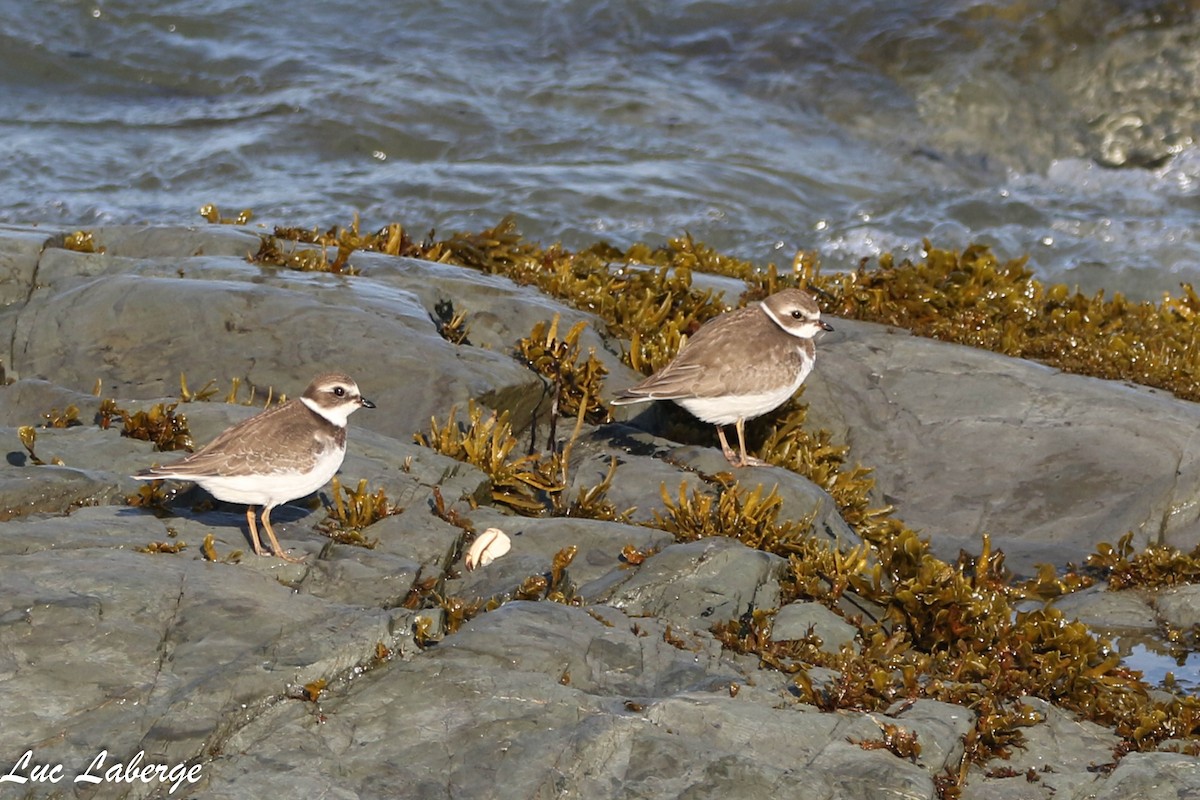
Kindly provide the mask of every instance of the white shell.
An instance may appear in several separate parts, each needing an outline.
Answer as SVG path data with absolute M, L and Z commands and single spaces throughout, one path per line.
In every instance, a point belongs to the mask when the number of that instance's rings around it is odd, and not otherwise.
M 507 553 L 511 547 L 511 540 L 503 531 L 497 528 L 488 528 L 476 538 L 469 548 L 465 558 L 465 566 L 469 570 L 484 566 Z

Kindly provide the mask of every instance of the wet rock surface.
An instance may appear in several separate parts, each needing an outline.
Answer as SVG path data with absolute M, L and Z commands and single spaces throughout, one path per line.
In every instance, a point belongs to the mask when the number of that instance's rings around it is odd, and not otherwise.
M 640 525 L 664 510 L 663 496 L 700 488 L 724 463 L 715 447 L 682 446 L 656 436 L 654 411 L 633 409 L 618 423 L 586 428 L 572 455 L 572 488 L 596 485 L 619 459 L 610 497 L 630 521 L 515 517 L 492 505 L 485 474 L 413 443 L 412 435 L 470 399 L 510 412 L 523 428 L 547 402 L 544 381 L 510 356 L 514 340 L 557 313 L 565 326 L 589 317 L 508 281 L 438 264 L 365 255 L 355 278 L 264 269 L 245 263 L 258 237 L 235 227 L 96 229 L 101 255 L 63 251 L 61 231 L 0 230 L 0 313 L 9 386 L 0 387 L 0 431 L 7 459 L 0 466 L 0 765 L 6 773 L 30 750 L 32 763 L 65 765 L 62 782 L 0 784 L 1 796 L 581 797 L 795 798 L 934 798 L 936 776 L 959 765 L 974 711 L 925 699 L 880 713 L 824 712 L 801 702 L 791 678 L 722 648 L 711 627 L 779 604 L 782 559 L 722 538 L 677 543 L 669 533 Z M 840 320 L 805 391 L 810 425 L 828 427 L 852 446 L 852 458 L 876 468 L 877 492 L 950 559 L 989 532 L 1017 569 L 1082 560 L 1099 543 L 1126 533 L 1188 549 L 1200 542 L 1196 408 L 1167 396 Z M 93 424 L 103 395 L 132 410 L 178 400 L 181 371 L 192 388 L 233 379 L 295 395 L 317 371 L 348 370 L 379 408 L 354 415 L 341 480 L 348 487 L 365 478 L 402 510 L 365 529 L 373 549 L 335 543 L 320 529 L 327 512 L 311 499 L 294 501 L 274 513 L 277 532 L 302 565 L 251 554 L 242 507 L 211 502 L 200 490 L 180 493 L 163 516 L 124 503 L 142 484 L 127 477 L 142 466 L 176 457 Z M 1008 766 L 1012 777 L 973 767 L 963 798 L 1177 797 L 1200 791 L 1196 760 L 1170 753 L 1131 753 L 1107 773 L 1117 736 L 1040 700 L 1030 700 L 1039 717 Z M 1073 616 L 1146 629 L 1194 621 L 1195 591 L 1183 586 L 1152 598 L 1092 591 L 1062 599 Z M 778 489 L 789 518 L 815 517 L 817 533 L 850 548 L 859 542 L 824 491 L 782 469 L 754 468 L 737 474 L 742 485 Z M 105 749 L 109 765 L 144 751 L 146 763 L 199 765 L 198 783 L 72 782 Z M 855 645 L 853 627 L 824 606 L 797 602 L 775 613 L 778 638 L 818 636 L 827 652 Z M 462 529 L 445 520 L 455 514 L 478 530 L 500 526 L 513 539 L 510 554 L 471 573 L 461 567 Z M 557 553 L 577 548 L 563 578 L 580 605 L 519 600 L 525 579 L 550 573 Z M 257 409 L 236 404 L 181 403 L 198 445 Z M 410 607 L 414 591 L 498 603 L 449 634 L 444 612 Z M 471 315 L 471 346 L 454 346 L 438 337 L 432 307 L 446 298 Z M 862 746 L 891 724 L 918 735 L 922 753 L 913 759 Z M 610 368 L 609 391 L 634 379 L 592 321 L 583 339 Z M 36 429 L 36 466 L 16 431 L 70 405 L 77 407 L 80 426 Z M 174 553 L 144 552 L 157 543 L 180 548 Z M 208 536 L 217 561 L 200 554 Z

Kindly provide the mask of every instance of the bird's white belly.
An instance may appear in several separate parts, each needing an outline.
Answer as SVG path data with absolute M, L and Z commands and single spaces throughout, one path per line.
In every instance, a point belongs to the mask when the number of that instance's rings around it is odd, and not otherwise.
M 767 413 L 785 403 L 799 388 L 811 370 L 812 362 L 807 361 L 792 383 L 769 391 L 712 397 L 694 398 L 679 398 L 674 401 L 700 420 L 717 425 L 727 425 L 735 423 L 739 419 L 752 419 Z
M 263 506 L 274 506 L 309 495 L 326 485 L 341 466 L 345 453 L 344 449 L 330 448 L 319 458 L 311 472 L 275 472 L 267 474 L 234 476 L 208 476 L 195 481 L 218 499 L 227 502 Z

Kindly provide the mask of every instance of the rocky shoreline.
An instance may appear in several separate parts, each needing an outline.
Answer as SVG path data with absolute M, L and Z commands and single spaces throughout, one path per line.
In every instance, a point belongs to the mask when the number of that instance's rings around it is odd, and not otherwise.
M 899 704 L 885 712 L 822 711 L 799 700 L 793 678 L 721 647 L 712 624 L 779 607 L 783 559 L 721 537 L 678 543 L 665 531 L 635 524 L 666 513 L 661 490 L 706 489 L 702 476 L 722 470 L 719 450 L 661 439 L 657 410 L 627 409 L 615 423 L 586 427 L 571 451 L 572 491 L 602 482 L 614 456 L 620 461 L 607 496 L 631 521 L 515 517 L 490 504 L 486 474 L 414 443 L 412 435 L 471 399 L 527 422 L 547 406 L 547 383 L 509 354 L 537 321 L 586 322 L 581 341 L 608 367 L 608 393 L 637 380 L 594 318 L 508 280 L 438 263 L 355 252 L 356 277 L 267 269 L 246 262 L 260 241 L 253 229 L 209 226 L 96 229 L 91 254 L 63 248 L 64 230 L 0 227 L 0 317 L 11 343 L 2 363 L 12 383 L 0 389 L 0 433 L 10 443 L 0 479 L 0 674 L 4 688 L 0 773 L 31 778 L 35 765 L 64 765 L 59 780 L 0 783 L 0 797 L 243 797 L 282 792 L 300 797 L 786 797 L 809 798 L 938 797 L 937 777 L 959 767 L 975 710 L 930 700 Z M 1200 543 L 1200 409 L 1157 391 L 1055 372 L 1037 364 L 914 337 L 879 326 L 842 320 L 818 345 L 818 367 L 804 389 L 810 423 L 849 443 L 853 459 L 875 468 L 876 493 L 950 561 L 988 535 L 1018 573 L 1074 562 L 1132 530 L 1136 547 L 1159 541 L 1188 551 Z M 167 517 L 125 505 L 141 485 L 127 476 L 162 457 L 146 443 L 91 424 L 105 396 L 131 409 L 178 401 L 181 372 L 191 387 L 233 380 L 295 394 L 319 371 L 346 370 L 379 407 L 353 418 L 342 483 L 366 479 L 403 510 L 365 529 L 374 549 L 335 544 L 319 530 L 326 512 L 297 502 L 273 515 L 281 538 L 305 564 L 229 554 L 248 550 L 240 507 L 196 505 L 199 493 L 176 498 Z M 971 767 L 961 798 L 1170 798 L 1200 792 L 1198 760 L 1173 752 L 1129 753 L 1110 768 L 1120 736 L 1033 697 L 1024 745 L 1007 761 Z M 1200 616 L 1200 591 L 1188 585 L 1152 593 L 1081 591 L 1059 602 L 1075 618 L 1124 630 L 1189 629 Z M 817 531 L 847 548 L 859 542 L 827 494 L 801 477 L 775 467 L 739 470 L 739 485 L 776 487 L 791 520 L 813 514 Z M 790 603 L 774 616 L 774 639 L 819 636 L 825 648 L 854 647 L 854 627 L 820 603 Z M 513 538 L 510 554 L 473 573 L 461 569 L 462 528 L 447 521 L 447 509 L 479 530 L 499 526 Z M 406 608 L 406 598 L 434 575 L 446 596 L 505 600 L 454 629 L 443 608 Z M 180 405 L 198 445 L 257 409 L 237 404 L 194 402 Z M 165 767 L 146 781 L 119 771 L 99 783 L 80 781 L 103 750 L 112 763 L 199 766 L 199 778 L 174 788 Z M 550 573 L 558 553 L 577 548 L 563 578 L 579 605 L 520 600 L 523 579 Z M 434 307 L 447 300 L 469 316 L 471 345 L 453 345 L 438 334 Z M 73 404 L 83 425 L 36 429 L 36 465 L 17 432 Z M 917 735 L 919 755 L 863 746 L 898 728 Z M 140 552 L 153 543 L 182 543 L 178 553 Z M 621 556 L 626 547 L 651 554 L 636 565 Z M 218 561 L 205 560 L 200 546 L 210 534 Z

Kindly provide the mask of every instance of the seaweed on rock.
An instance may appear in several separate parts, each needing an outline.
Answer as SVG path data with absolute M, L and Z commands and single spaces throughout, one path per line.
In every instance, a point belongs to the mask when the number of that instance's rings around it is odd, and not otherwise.
M 327 517 L 316 529 L 336 542 L 373 549 L 378 545 L 378 539 L 368 539 L 363 533 L 364 529 L 387 516 L 399 513 L 404 510 L 390 502 L 382 488 L 373 493 L 369 491 L 367 479 L 360 480 L 355 489 L 344 488 L 336 475 L 331 482 L 332 505 L 327 508 Z
M 508 412 L 486 414 L 473 401 L 468 404 L 466 424 L 460 424 L 456 418 L 457 408 L 451 409 L 444 424 L 432 418 L 430 435 L 414 434 L 415 443 L 452 458 L 469 463 L 483 470 L 491 479 L 493 501 L 522 513 L 541 514 L 547 506 L 539 499 L 538 492 L 560 492 L 564 488 L 559 482 L 552 465 L 535 455 L 512 456 L 518 444 L 512 433 Z
M 607 370 L 596 358 L 594 351 L 589 352 L 587 359 L 581 364 L 579 338 L 586 325 L 585 321 L 577 322 L 560 341 L 558 337 L 559 318 L 556 314 L 550 323 L 540 322 L 535 325 L 529 336 L 518 341 L 517 350 L 522 360 L 534 370 L 551 381 L 555 390 L 553 415 L 560 414 L 575 417 L 582 407 L 586 422 L 596 424 L 611 421 L 611 413 L 598 398 Z
M 104 247 L 96 247 L 94 235 L 92 231 L 84 230 L 80 230 L 65 236 L 62 245 L 63 249 L 77 252 L 90 254 L 97 253 L 105 253 Z
M 841 613 L 841 602 L 853 594 L 860 612 L 847 619 L 859 629 L 856 643 L 830 655 L 810 640 L 773 641 L 766 611 L 716 626 L 714 632 L 727 648 L 757 655 L 762 665 L 794 675 L 799 695 L 822 708 L 882 709 L 899 700 L 927 697 L 970 707 L 976 715 L 961 764 L 937 778 L 939 796 L 955 797 L 970 765 L 1007 752 L 1038 717 L 1021 699 L 1037 696 L 1115 730 L 1125 740 L 1121 751 L 1153 749 L 1169 739 L 1189 741 L 1185 749 L 1200 753 L 1200 699 L 1189 695 L 1162 696 L 1124 666 L 1109 643 L 1050 605 L 1029 607 L 1028 598 L 1061 594 L 1086 584 L 1084 576 L 1017 586 L 985 536 L 979 554 L 948 563 L 931 554 L 928 543 L 894 516 L 892 508 L 872 505 L 870 470 L 848 461 L 848 450 L 826 431 L 806 431 L 803 407 L 793 403 L 751 425 L 760 458 L 807 476 L 831 494 L 842 516 L 866 544 L 845 554 L 807 534 L 806 522 L 779 522 L 773 494 L 721 486 L 716 496 L 696 493 L 664 498 L 667 510 L 657 523 L 680 538 L 728 534 L 788 558 L 783 601 L 814 599 Z M 926 241 L 923 261 L 897 260 L 888 254 L 849 273 L 822 274 L 814 256 L 799 252 L 786 270 L 726 257 L 685 235 L 655 247 L 637 243 L 624 251 L 603 243 L 573 253 L 558 245 L 543 247 L 523 239 L 509 218 L 488 230 L 414 242 L 396 222 L 371 235 L 360 235 L 357 224 L 322 234 L 280 228 L 263 249 L 281 250 L 280 239 L 339 248 L 333 263 L 347 269 L 352 248 L 423 258 L 502 275 L 570 303 L 604 320 L 609 334 L 629 342 L 625 359 L 644 374 L 661 367 L 703 322 L 726 309 L 721 296 L 693 289 L 692 273 L 705 272 L 744 280 L 746 301 L 792 285 L 811 290 L 827 313 L 909 328 L 918 334 L 1035 359 L 1065 370 L 1164 388 L 1185 399 L 1200 399 L 1200 371 L 1194 359 L 1200 300 L 1190 286 L 1156 304 L 1085 296 L 1062 285 L 1047 286 L 1035 280 L 1022 259 L 1001 261 L 987 247 L 973 246 L 961 252 L 936 249 Z M 472 405 L 464 427 L 451 416 L 417 441 L 477 466 L 492 476 L 494 500 L 521 513 L 544 514 L 566 487 L 564 465 L 536 455 L 519 455 L 505 416 L 484 416 Z M 1113 575 L 1161 576 L 1187 562 L 1157 551 L 1139 557 L 1117 548 L 1095 562 Z M 447 631 L 499 601 L 440 599 Z M 807 676 L 811 666 L 832 669 L 837 677 L 821 684 Z M 545 597 L 546 585 L 531 578 L 521 596 Z M 912 750 L 898 729 L 891 736 L 898 748 Z
M 718 296 L 691 288 L 693 271 L 739 278 L 748 284 L 743 300 L 759 299 L 776 290 L 794 285 L 814 293 L 827 313 L 907 328 L 918 334 L 1039 360 L 1070 372 L 1128 380 L 1169 390 L 1185 399 L 1200 399 L 1200 369 L 1194 358 L 1200 297 L 1187 283 L 1177 297 L 1165 293 L 1160 304 L 1131 302 L 1119 294 L 1107 301 L 1102 293 L 1089 297 L 1062 284 L 1047 285 L 1033 278 L 1024 258 L 1001 261 L 989 248 L 975 244 L 960 252 L 935 248 L 925 240 L 923 262 L 882 254 L 873 269 L 865 259 L 856 271 L 823 274 L 813 253 L 798 252 L 786 271 L 727 256 L 685 235 L 655 247 L 640 243 L 623 250 L 603 242 L 573 253 L 557 244 L 546 247 L 524 240 L 511 217 L 484 231 L 414 242 L 399 222 L 390 223 L 373 234 L 361 234 L 357 217 L 349 227 L 326 230 L 277 227 L 251 261 L 303 269 L 317 269 L 354 274 L 348 258 L 356 249 L 447 263 L 500 275 L 563 299 L 606 320 L 611 334 L 631 340 L 628 358 L 633 367 L 647 374 L 667 363 L 683 337 L 726 308 Z M 284 242 L 315 244 L 321 249 L 285 252 Z M 336 246 L 337 254 L 331 262 L 324 250 Z
M 452 408 L 445 423 L 432 418 L 430 434 L 414 434 L 415 443 L 447 456 L 476 466 L 489 476 L 493 501 L 523 515 L 585 516 L 593 519 L 621 520 L 628 519 L 629 511 L 620 512 L 604 497 L 615 472 L 615 463 L 611 465 L 606 478 L 597 486 L 581 488 L 572 502 L 567 500 L 568 472 L 571 446 L 577 437 L 585 405 L 579 407 L 575 432 L 562 452 L 514 455 L 518 443 L 512 432 L 508 412 L 486 414 L 473 401 L 468 404 L 466 424 L 456 420 L 457 408 Z
M 1131 302 L 1119 293 L 1106 300 L 1103 291 L 1089 297 L 1062 284 L 1047 285 L 1033 278 L 1024 258 L 1001 261 L 987 247 L 974 245 L 961 252 L 939 249 L 924 241 L 925 258 L 920 263 L 881 255 L 878 268 L 820 276 L 814 270 L 807 276 L 821 288 L 823 310 L 839 315 L 905 327 L 917 334 L 1043 362 L 1068 372 L 1130 381 L 1167 390 L 1186 400 L 1200 400 L 1200 367 L 1195 358 L 1200 300 L 1192 286 L 1184 283 L 1180 296 L 1164 294 L 1160 303 Z
M 672 533 L 680 542 L 715 536 L 724 536 L 737 539 L 749 547 L 783 555 L 803 550 L 805 540 L 811 536 L 812 518 L 796 521 L 779 519 L 783 501 L 774 487 L 766 494 L 761 484 L 752 490 L 744 490 L 736 484 L 722 487 L 717 496 L 694 488 L 690 495 L 686 492 L 687 483 L 681 483 L 677 499 L 672 499 L 663 486 L 661 495 L 667 514 L 654 513 L 654 527 Z
M 80 426 L 83 424 L 79 417 L 79 408 L 73 404 L 68 404 L 61 413 L 57 408 L 53 408 L 48 412 L 42 414 L 43 421 L 39 427 L 46 428 L 66 428 Z
M 35 452 L 35 445 L 37 436 L 36 429 L 32 426 L 20 426 L 18 429 L 18 438 L 28 454 L 30 463 L 36 466 L 43 466 L 47 463 L 41 459 Z M 50 464 L 57 466 L 63 466 L 62 460 L 56 457 L 51 459 Z
M 287 401 L 287 396 L 281 393 L 277 395 L 271 385 L 266 388 L 264 398 L 259 399 L 260 388 L 246 380 L 245 385 L 248 389 L 248 395 L 245 400 L 240 399 L 243 380 L 234 376 L 230 381 L 230 388 L 223 401 L 228 404 L 238 404 L 246 406 L 260 406 L 267 408 L 274 404 L 281 405 Z M 217 379 L 210 379 L 199 389 L 194 391 L 190 388 L 184 373 L 180 373 L 180 402 L 186 403 L 211 401 L 219 395 Z
M 469 336 L 469 329 L 466 312 L 456 311 L 451 300 L 445 299 L 435 304 L 433 320 L 440 336 L 447 341 L 455 345 L 470 345 Z
M 1142 553 L 1136 553 L 1131 545 L 1132 537 L 1131 533 L 1122 537 L 1115 547 L 1107 543 L 1100 543 L 1096 553 L 1089 556 L 1086 562 L 1087 566 L 1105 572 L 1109 590 L 1115 591 L 1135 587 L 1159 587 L 1200 582 L 1200 546 L 1185 554 L 1174 547 L 1150 543 Z
M 131 413 L 124 411 L 119 412 L 123 419 L 122 435 L 131 438 L 152 441 L 157 451 L 194 450 L 194 443 L 184 414 L 176 413 L 177 403 L 157 403 L 147 410 L 141 410 Z
M 240 225 L 246 225 L 253 217 L 253 211 L 249 209 L 245 209 L 238 213 L 237 217 L 230 218 L 221 216 L 219 208 L 215 205 L 210 203 L 202 206 L 199 210 L 200 215 L 211 224 Z

